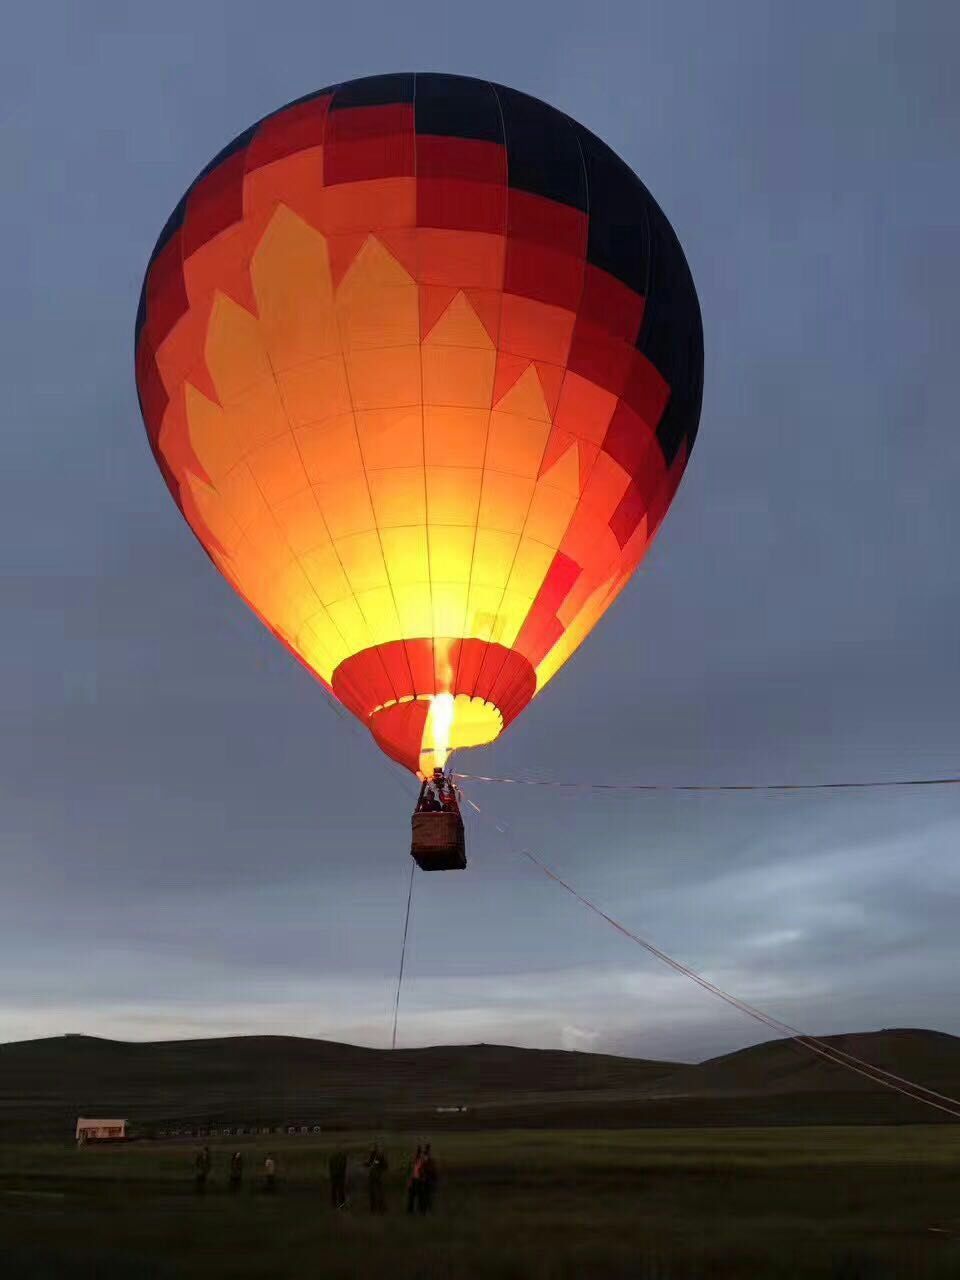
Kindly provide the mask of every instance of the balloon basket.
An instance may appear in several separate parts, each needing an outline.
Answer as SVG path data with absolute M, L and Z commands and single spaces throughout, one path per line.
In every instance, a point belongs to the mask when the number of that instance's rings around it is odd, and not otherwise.
M 466 868 L 465 843 L 463 821 L 458 811 L 444 812 L 420 812 L 412 814 L 412 838 L 411 855 L 423 871 L 462 870 Z

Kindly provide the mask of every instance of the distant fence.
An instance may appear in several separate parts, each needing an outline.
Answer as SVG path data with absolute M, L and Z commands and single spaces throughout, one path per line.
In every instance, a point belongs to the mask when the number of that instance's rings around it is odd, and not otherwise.
M 230 1137 L 287 1136 L 319 1136 L 323 1128 L 318 1124 L 292 1124 L 258 1125 L 247 1124 L 231 1125 L 193 1125 L 185 1124 L 160 1127 L 146 1130 L 142 1136 L 160 1139 L 190 1139 Z

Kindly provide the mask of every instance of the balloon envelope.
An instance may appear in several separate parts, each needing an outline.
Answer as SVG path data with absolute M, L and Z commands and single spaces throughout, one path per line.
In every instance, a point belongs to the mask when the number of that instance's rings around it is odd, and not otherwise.
M 689 269 L 669 223 L 637 177 L 592 133 L 548 105 L 499 85 L 447 75 L 397 74 L 343 83 L 287 106 L 241 134 L 196 179 L 167 222 L 149 262 L 136 326 L 136 375 L 143 415 L 155 457 L 181 510 L 216 566 L 277 636 L 371 731 L 386 753 L 416 772 L 442 765 L 450 749 L 490 742 L 527 706 L 605 613 L 648 549 L 681 479 L 699 424 L 703 366 L 701 316 Z

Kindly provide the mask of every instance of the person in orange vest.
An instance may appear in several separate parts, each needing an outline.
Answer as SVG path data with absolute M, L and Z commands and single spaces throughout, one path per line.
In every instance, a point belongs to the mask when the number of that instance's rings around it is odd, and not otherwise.
M 421 1168 L 421 1176 L 419 1206 L 421 1215 L 432 1211 L 435 1191 L 438 1178 L 437 1166 L 431 1151 L 431 1147 L 428 1142 L 423 1149 Z
M 407 1187 L 407 1213 L 412 1215 L 419 1206 L 422 1190 L 423 1157 L 421 1146 L 418 1145 L 411 1164 Z

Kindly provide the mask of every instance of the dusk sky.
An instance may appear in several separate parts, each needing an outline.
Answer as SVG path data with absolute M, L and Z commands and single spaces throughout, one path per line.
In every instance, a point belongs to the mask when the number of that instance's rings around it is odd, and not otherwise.
M 52 3 L 39 0 L 9 16 L 0 57 L 2 288 L 0 292 L 3 656 L 0 672 L 0 1041 L 79 1031 L 129 1040 L 276 1032 L 388 1045 L 409 870 L 409 816 L 417 789 L 274 641 L 209 563 L 170 499 L 147 445 L 133 381 L 133 328 L 143 271 L 161 225 L 196 173 L 231 137 L 275 107 L 333 81 L 393 70 L 452 71 L 502 82 L 548 101 L 599 134 L 639 173 L 673 223 L 689 260 L 703 310 L 707 368 L 700 435 L 679 494 L 641 571 L 575 657 L 498 744 L 459 757 L 463 771 L 542 778 L 681 784 L 956 776 L 960 670 L 958 352 L 960 147 L 959 8 L 954 4 L 501 3 Z M 467 794 L 558 872 L 636 931 L 734 993 L 813 1033 L 924 1025 L 960 1035 L 960 787 L 806 794 L 609 794 L 467 784 Z M 468 873 L 416 877 L 399 1042 L 499 1042 L 696 1059 L 769 1037 L 769 1033 L 662 968 L 551 884 L 478 819 L 468 825 Z

